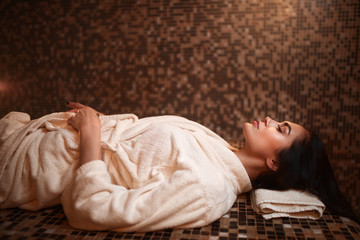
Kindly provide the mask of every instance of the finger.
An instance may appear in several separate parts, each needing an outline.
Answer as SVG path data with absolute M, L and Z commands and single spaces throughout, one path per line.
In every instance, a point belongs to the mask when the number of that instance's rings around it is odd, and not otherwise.
M 79 109 L 75 108 L 73 109 L 72 109 L 66 112 L 78 113 L 79 111 Z
M 74 102 L 69 102 L 67 106 L 74 108 L 78 108 L 78 109 L 86 107 L 86 106 L 80 103 Z
M 71 116 L 71 117 L 67 119 L 67 123 L 72 126 L 72 120 L 73 116 Z
M 68 125 L 72 126 L 74 129 L 78 131 L 77 124 L 78 126 L 76 116 L 75 114 L 74 116 L 71 116 L 70 119 L 69 117 L 67 121 Z

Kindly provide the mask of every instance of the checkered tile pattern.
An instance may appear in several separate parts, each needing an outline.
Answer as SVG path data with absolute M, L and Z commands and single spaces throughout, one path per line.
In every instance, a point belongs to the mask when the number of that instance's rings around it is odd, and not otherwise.
M 201 228 L 189 229 L 182 229 L 174 230 L 170 229 L 162 231 L 145 233 L 120 233 L 108 231 L 97 232 L 95 231 L 83 231 L 75 229 L 69 226 L 62 210 L 61 206 L 45 209 L 38 212 L 34 212 L 15 209 L 4 210 L 0 211 L 0 238 L 3 239 L 109 239 L 217 239 L 325 239 L 360 239 L 360 226 L 350 220 L 331 215 L 326 211 L 323 217 L 319 220 L 302 220 L 286 218 L 281 218 L 270 220 L 265 220 L 260 216 L 255 214 L 251 207 L 249 194 L 241 194 L 228 213 L 221 218 L 210 225 Z
M 67 110 L 63 104 L 65 99 L 82 102 L 108 114 L 133 112 L 141 117 L 150 115 L 169 114 L 182 115 L 205 125 L 229 140 L 243 140 L 242 129 L 243 122 L 268 116 L 281 120 L 290 120 L 316 130 L 324 141 L 341 188 L 359 216 L 360 212 L 360 46 L 360 2 L 356 0 L 339 1 L 329 0 L 275 0 L 255 1 L 235 0 L 213 1 L 183 0 L 79 1 L 60 0 L 50 1 L 20 1 L 2 0 L 0 6 L 0 116 L 14 110 L 28 112 L 35 118 L 48 113 Z

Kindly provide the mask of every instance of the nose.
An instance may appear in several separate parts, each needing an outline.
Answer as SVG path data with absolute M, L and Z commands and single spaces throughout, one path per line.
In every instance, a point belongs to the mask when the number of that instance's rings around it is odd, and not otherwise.
M 269 127 L 272 126 L 276 126 L 277 124 L 277 122 L 268 116 L 264 119 L 265 126 Z
M 266 116 L 264 120 L 265 126 L 268 126 L 271 119 L 268 115 L 267 118 Z

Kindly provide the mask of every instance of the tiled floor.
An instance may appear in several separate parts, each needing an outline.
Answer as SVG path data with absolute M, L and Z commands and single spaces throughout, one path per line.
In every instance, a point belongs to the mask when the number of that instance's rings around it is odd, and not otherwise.
M 46 209 L 36 212 L 27 211 L 16 209 L 0 210 L 0 239 L 360 239 L 360 226 L 347 219 L 331 215 L 326 211 L 321 219 L 317 221 L 311 220 L 303 220 L 283 218 L 264 221 L 262 217 L 255 214 L 251 207 L 250 202 L 249 194 L 242 194 L 237 200 L 229 212 L 220 219 L 210 225 L 200 228 L 192 229 L 166 230 L 157 232 L 139 233 L 93 232 L 76 230 L 69 225 L 60 206 Z

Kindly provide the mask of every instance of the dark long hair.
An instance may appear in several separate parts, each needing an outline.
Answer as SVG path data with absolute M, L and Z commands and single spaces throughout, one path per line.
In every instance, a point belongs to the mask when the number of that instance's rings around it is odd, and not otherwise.
M 263 174 L 257 178 L 253 184 L 253 188 L 263 188 L 277 190 L 296 189 L 308 191 L 320 198 L 320 199 L 332 213 L 350 218 L 359 223 L 359 220 L 354 213 L 350 205 L 344 197 L 339 188 L 336 180 L 326 152 L 322 142 L 317 135 L 310 131 L 308 136 L 295 140 L 289 148 L 283 150 L 278 153 L 279 167 L 276 172 L 273 171 Z

